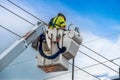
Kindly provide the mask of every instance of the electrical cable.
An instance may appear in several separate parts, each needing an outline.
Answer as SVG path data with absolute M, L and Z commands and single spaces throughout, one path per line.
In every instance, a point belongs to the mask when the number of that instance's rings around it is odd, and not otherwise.
M 85 69 L 93 67 L 101 64 L 102 63 L 97 63 L 95 64 L 94 64 L 87 66 L 81 68 L 81 69 Z M 52 78 L 66 74 L 71 73 L 73 71 L 70 71 L 66 72 L 53 76 L 46 78 L 49 79 L 47 78 Z M 113 61 L 120 59 L 120 57 L 118 57 L 116 58 L 110 60 Z M 105 62 L 101 62 L 104 63 L 109 62 L 107 61 L 103 61 Z M 77 70 L 73 70 L 76 71 L 81 70 L 79 69 L 75 69 Z
M 12 13 L 24 20 L 30 23 L 30 22 L 20 16 L 13 12 L 1 5 L 0 6 Z M 116 71 L 111 68 L 113 71 L 118 72 Z M 34 23 L 33 26 L 35 26 Z M 16 35 L 15 32 L 14 34 Z M 110 68 L 109 65 L 108 67 Z M 9 32 L 11 32 L 10 30 Z M 5 28 L 4 27 L 4 29 L 5 29 Z M 6 30 L 7 30 L 7 29 L 6 28 Z M 13 32 L 12 31 L 12 33 L 13 33 Z M 18 36 L 18 35 L 17 34 L 17 36 Z M 90 57 L 90 56 L 89 55 L 89 57 Z
M 43 22 L 43 23 L 46 23 L 43 21 L 41 19 L 30 13 L 31 13 L 25 10 L 26 10 L 11 1 L 11 0 L 6 0 L 15 6 L 18 7 L 20 9 L 31 15 L 32 16 L 35 18 Z M 118 33 L 110 34 L 110 35 L 107 35 L 102 37 L 94 40 L 94 41 L 100 39 L 104 38 L 104 37 L 107 37 L 111 35 L 118 34 Z M 100 56 L 109 61 L 109 59 L 108 59 L 103 56 L 102 55 L 98 54 Z M 114 63 L 113 64 L 115 64 L 115 65 L 119 66 L 118 64 Z M 84 47 L 87 47 L 83 45 Z M 86 42 L 87 43 L 90 41 Z M 120 32 L 119 32 L 120 33 Z M 93 41 L 93 40 L 92 40 Z
M 20 9 L 24 11 L 38 20 L 42 22 L 46 25 L 48 26 L 48 24 L 44 21 L 39 18 L 26 10 L 16 4 L 10 0 L 6 0 L 9 2 Z M 108 35 L 103 36 L 99 38 L 88 41 L 83 43 L 83 44 L 95 41 L 102 39 L 106 37 L 112 36 L 113 35 L 120 34 L 120 32 L 116 32 L 118 33 L 115 33 Z
M 39 18 L 26 10 L 16 4 L 10 0 L 6 0 L 18 8 L 24 11 L 33 17 L 42 22 L 43 22 L 43 25 L 44 23 L 47 27 L 49 25 L 44 21 Z
M 0 25 L 1 27 L 14 34 L 15 35 L 17 35 L 18 37 L 22 37 L 12 31 Z M 81 46 L 83 46 L 90 50 L 92 49 L 90 49 L 87 47 L 83 45 Z M 108 61 L 111 62 L 111 60 Z M 114 71 L 116 72 L 115 69 Z M 96 51 L 94 51 L 94 52 L 95 52 Z M 82 53 L 83 53 L 83 52 L 82 51 Z M 88 56 L 88 55 L 87 54 L 87 56 Z M 75 67 L 76 67 L 76 66 L 75 65 Z M 77 66 L 77 68 L 78 68 L 78 67 Z M 112 68 L 112 70 L 113 70 L 113 69 Z M 85 72 L 85 71 L 84 70 L 84 72 Z M 87 71 L 87 73 L 88 73 L 88 72 Z M 93 76 L 93 75 L 92 74 L 92 76 Z M 95 77 L 95 76 L 94 75 L 94 77 Z M 100 79 L 99 78 L 99 80 L 100 80 Z M 93 51 L 93 50 L 92 50 L 92 51 Z
M 15 6 L 29 14 L 40 21 L 42 21 L 44 24 L 45 22 L 31 13 L 27 11 L 13 2 L 10 0 L 6 0 Z M 86 42 L 84 43 L 86 43 L 100 39 L 113 35 L 120 33 L 119 31 L 118 33 L 116 33 L 104 36 L 100 38 Z M 108 59 L 103 56 L 99 54 L 98 55 L 104 58 L 109 61 Z M 113 63 L 118 66 L 120 65 Z M 83 46 L 85 47 L 84 44 Z
M 110 62 L 119 67 L 120 67 L 120 65 L 116 64 L 117 63 L 112 62 L 108 59 L 97 52 L 84 45 L 82 43 L 81 46 L 82 46 L 93 52 L 98 55 Z
M 80 50 L 78 51 L 90 58 L 103 65 L 108 68 L 117 73 L 119 73 L 119 72 L 108 66 L 94 58 L 81 51 Z
M 99 80 L 101 80 L 101 79 L 90 73 L 77 66 L 75 65 L 74 64 L 75 67 L 84 72 L 90 75 Z M 72 63 L 68 63 L 71 64 L 72 66 Z
M 83 69 L 75 65 L 74 66 L 80 70 L 90 75 L 95 78 L 99 80 L 101 80 L 101 79 L 95 76 L 96 76 L 84 70 Z M 44 80 L 47 80 L 47 79 L 53 78 L 57 76 L 52 76 L 52 77 L 45 78 Z M 70 65 L 72 65 L 72 63 L 69 63 Z M 63 73 L 63 74 L 66 74 L 66 73 Z M 67 72 L 68 73 L 68 72 Z
M 18 7 L 22 9 L 24 9 L 20 7 L 13 3 L 9 0 L 6 1 L 8 1 L 15 5 L 17 6 L 15 7 Z M 98 40 L 97 38 L 96 40 L 92 40 L 87 42 L 84 43 L 86 43 Z M 111 35 L 109 35 L 105 36 L 98 39 L 102 39 L 102 38 L 110 36 Z M 107 59 L 110 63 L 111 61 L 110 60 L 106 58 L 106 61 Z M 24 10 L 26 12 L 30 14 L 30 15 L 32 14 Z M 118 66 L 120 66 L 118 64 L 114 63 L 115 64 Z M 37 16 L 31 15 L 34 17 L 35 17 Z M 105 57 L 101 55 L 101 57 L 104 57 L 105 59 Z M 44 22 L 43 20 L 42 22 Z M 113 33 L 112 35 L 114 35 Z M 38 18 L 36 18 L 36 19 L 37 19 Z M 100 55 L 100 54 L 99 53 L 99 55 Z
M 21 37 L 21 36 L 10 30 L 0 25 L 0 27 L 4 28 L 5 29 L 10 32 L 19 37 Z M 86 46 L 85 45 L 81 45 L 92 51 L 98 54 L 98 53 L 92 50 Z M 110 62 L 112 61 L 110 60 L 106 59 Z M 99 55 L 100 55 L 100 54 L 99 53 Z M 103 57 L 103 56 L 102 55 L 102 57 Z
M 9 29 L 8 29 L 5 27 L 1 25 L 0 26 L 0 27 L 4 29 L 13 34 L 21 38 L 23 38 L 21 36 L 14 32 Z
M 47 23 L 36 16 L 24 9 L 16 4 L 10 0 L 6 0 L 9 2 L 20 9 L 24 11 L 38 20 L 42 22 L 46 25 L 49 25 Z M 106 37 L 112 36 L 113 35 L 120 34 L 120 32 L 116 32 L 118 33 L 109 34 L 111 35 L 106 35 L 102 37 L 88 41 L 83 43 L 83 44 L 91 42 L 102 39 Z
M 0 7 L 1 7 L 13 14 L 25 21 L 32 25 L 33 26 L 34 26 L 36 25 L 26 19 L 20 16 L 7 8 L 2 5 L 0 5 Z
M 14 34 L 20 37 L 22 36 L 20 36 L 12 31 L 11 31 L 8 29 L 0 25 L 1 27 L 5 29 Z M 111 62 L 110 59 L 109 61 Z M 85 47 L 86 47 L 86 46 L 85 45 Z M 113 70 L 113 69 L 112 68 L 112 70 Z
M 95 63 L 97 64 L 93 64 L 88 66 L 83 67 L 82 69 L 84 69 L 96 66 L 102 64 L 100 63 Z M 120 59 L 120 57 L 117 58 L 109 60 L 112 62 L 115 60 Z M 104 61 L 101 63 L 106 63 L 110 61 Z
M 99 38 L 88 41 L 84 42 L 83 44 L 89 43 L 95 41 L 100 40 L 104 38 L 112 36 L 118 34 L 120 34 L 120 32 L 115 32 L 117 33 L 113 33 L 108 35 L 103 36 Z

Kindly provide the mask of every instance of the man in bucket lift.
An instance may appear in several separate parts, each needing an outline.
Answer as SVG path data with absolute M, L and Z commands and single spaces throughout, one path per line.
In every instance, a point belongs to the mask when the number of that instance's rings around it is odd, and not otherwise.
M 58 13 L 56 17 L 52 18 L 51 19 L 48 24 L 48 29 L 52 29 L 56 28 L 57 29 L 61 29 L 65 30 L 66 26 L 66 18 L 62 13 Z M 39 38 L 37 39 L 32 43 L 32 47 L 36 49 L 37 51 Z

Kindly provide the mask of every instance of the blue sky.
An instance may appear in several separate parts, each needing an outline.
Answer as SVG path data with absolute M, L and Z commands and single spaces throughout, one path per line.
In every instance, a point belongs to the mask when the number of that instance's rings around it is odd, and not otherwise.
M 44 12 L 51 12 L 50 11 L 52 8 L 53 12 L 51 11 L 52 12 L 46 15 L 49 15 L 49 19 L 50 17 L 55 15 L 55 13 L 59 12 L 63 12 L 66 16 L 68 21 L 69 21 L 69 19 L 75 24 L 79 24 L 79 21 L 75 22 L 76 21 L 72 18 L 76 18 L 75 14 L 76 15 L 82 16 L 89 19 L 94 22 L 95 22 L 96 27 L 93 27 L 93 25 L 88 26 L 84 26 L 84 25 L 83 23 L 83 28 L 81 25 L 77 25 L 82 27 L 81 28 L 85 29 L 89 29 L 97 34 L 101 35 L 105 35 L 101 33 L 104 33 L 105 32 L 109 34 L 112 32 L 120 31 L 118 30 L 120 29 L 116 29 L 116 26 L 120 25 L 119 23 L 120 15 L 119 16 L 120 12 L 120 8 L 119 3 L 120 1 L 118 0 L 98 0 L 100 1 L 96 0 L 81 0 L 77 1 L 67 0 L 54 0 L 56 1 L 47 0 L 43 1 L 45 0 L 36 1 L 31 0 L 28 4 L 32 7 L 36 7 L 36 9 L 33 9 L 37 11 L 35 12 L 43 13 L 43 12 L 39 10 L 41 9 L 38 7 L 42 6 L 40 7 L 46 7 L 42 10 L 44 10 Z M 46 5 L 41 5 L 42 3 Z M 27 2 L 27 1 L 28 0 L 24 1 Z M 53 14 L 54 12 L 54 15 Z M 67 15 L 68 14 L 70 15 Z M 97 29 L 99 30 L 96 30 Z
M 97 27 L 96 26 L 95 30 L 97 29 L 97 32 L 92 28 L 93 32 L 94 32 L 101 35 L 101 34 L 103 35 L 105 35 L 101 33 L 105 33 L 105 32 L 109 34 L 113 32 L 119 31 L 119 29 L 115 29 L 114 27 L 116 26 L 113 26 L 119 24 L 120 18 L 120 7 L 119 5 L 120 1 L 118 0 L 80 0 L 76 1 L 68 0 L 63 1 L 61 0 L 65 6 L 66 5 L 70 9 L 73 11 L 76 11 L 79 15 L 87 17 L 91 19 L 95 22 Z M 87 29 L 88 28 L 89 30 L 89 26 L 84 29 Z
M 101 17 L 111 18 L 119 20 L 120 16 L 119 13 L 120 13 L 119 9 L 120 10 L 119 2 L 120 2 L 119 0 L 84 0 L 74 1 L 70 0 L 66 0 L 62 2 L 64 3 L 62 4 L 64 4 L 73 10 L 78 12 L 82 14 L 83 15 L 87 15 L 92 16 L 97 15 Z
M 46 1 L 42 0 L 44 2 L 50 4 L 48 5 L 53 5 L 57 3 L 57 2 L 61 2 L 64 6 L 68 7 L 70 10 L 75 11 L 81 15 L 87 15 L 93 17 L 91 16 L 95 17 L 96 15 L 102 17 L 108 18 L 112 18 L 118 20 L 119 20 L 120 16 L 119 13 L 120 13 L 119 9 L 120 9 L 119 3 L 120 1 L 118 0 L 109 0 L 111 1 L 107 0 L 98 0 L 100 1 L 94 0 L 73 0 L 75 1 L 69 0 L 59 0 L 55 1 L 47 0 Z M 38 3 L 39 5 L 39 0 Z
M 118 0 L 109 0 L 111 1 L 107 0 L 79 0 L 75 1 L 71 0 L 59 0 L 55 1 L 47 0 L 46 1 L 42 0 L 41 2 L 48 4 L 46 5 L 57 6 L 57 10 L 62 12 L 66 15 L 68 21 L 70 19 L 71 21 L 69 22 L 72 22 L 78 26 L 80 26 L 80 28 L 85 30 L 89 30 L 96 34 L 101 36 L 102 35 L 107 35 L 115 32 L 119 32 L 120 29 L 119 28 L 120 22 L 119 24 L 120 16 L 120 7 L 119 5 L 120 1 Z M 75 19 L 72 19 L 77 17 L 74 15 L 78 15 L 81 16 L 90 20 L 95 24 L 91 25 L 87 25 L 87 27 L 85 24 L 90 24 L 88 23 L 87 22 L 86 20 L 86 23 L 85 22 L 85 21 L 80 22 L 78 18 L 77 22 Z M 66 11 L 64 8 L 62 11 L 62 6 L 64 6 L 68 10 L 70 11 Z M 39 4 L 39 0 L 38 2 L 36 1 L 37 3 L 35 4 Z M 53 9 L 54 11 L 54 6 Z M 78 24 L 81 23 L 83 24 Z M 67 15 L 68 14 L 70 15 Z
M 120 1 L 118 0 L 68 0 L 10 0 L 37 16 L 41 19 L 47 22 L 51 19 L 49 18 L 56 16 L 58 12 L 61 12 L 66 16 L 67 20 L 67 26 L 71 23 L 76 24 L 74 25 L 80 27 L 80 33 L 82 34 L 83 38 L 83 42 L 85 42 L 91 40 L 96 39 L 105 35 L 112 34 L 118 32 L 120 32 L 120 7 L 119 5 Z M 37 53 L 33 49 L 29 48 L 18 57 L 2 72 L 0 72 L 0 78 L 2 78 L 2 80 L 19 80 L 23 79 L 28 80 L 41 80 L 46 77 L 56 75 L 54 73 L 50 74 L 46 74 L 42 71 L 36 67 L 36 62 L 35 57 Z M 104 39 L 92 42 L 87 44 L 87 46 L 88 46 L 110 59 L 112 59 L 120 56 L 119 51 L 120 47 L 119 46 L 120 42 L 120 38 L 119 34 L 116 34 L 116 35 L 108 37 Z M 0 7 L 0 25 L 2 25 L 22 36 L 23 35 L 27 32 L 33 27 L 34 27 L 10 13 Z M 1 40 L 0 41 L 1 46 L 0 47 L 0 54 L 7 48 L 15 41 L 19 38 L 12 34 L 0 28 L 0 36 L 2 36 Z M 36 24 L 37 20 L 19 9 L 14 6 L 7 1 L 5 0 L 0 0 L 0 4 L 12 10 L 21 16 L 29 20 L 33 23 Z M 114 72 L 100 65 L 101 66 L 94 67 L 86 70 L 97 76 L 107 74 L 107 77 L 112 77 L 110 76 L 117 75 Z M 82 67 L 90 65 L 96 63 L 95 61 L 89 59 L 82 55 L 78 53 L 76 57 L 76 65 Z M 76 76 L 75 80 L 83 79 L 83 78 L 88 75 L 86 74 L 81 71 L 77 71 L 76 74 L 80 74 Z M 70 74 L 71 76 L 71 73 L 66 75 L 58 77 L 57 79 L 63 79 L 65 76 L 65 80 L 71 79 Z M 92 53 L 83 48 L 79 48 L 89 54 Z M 25 62 L 17 65 L 13 65 L 15 64 L 27 60 L 31 60 L 27 62 Z M 92 54 L 93 56 L 102 61 L 104 61 L 104 60 L 93 54 Z M 112 66 L 113 68 L 117 70 L 117 69 L 113 64 Z M 94 80 L 90 76 L 89 80 Z M 119 59 L 118 61 L 115 62 L 120 64 L 120 63 Z M 53 79 L 50 80 L 56 80 L 56 78 Z M 82 76 L 84 77 L 80 76 L 79 75 L 84 75 Z M 110 64 L 108 63 L 108 65 L 112 65 Z M 25 71 L 24 73 L 23 75 L 23 71 Z M 3 37 L 6 36 L 8 37 Z

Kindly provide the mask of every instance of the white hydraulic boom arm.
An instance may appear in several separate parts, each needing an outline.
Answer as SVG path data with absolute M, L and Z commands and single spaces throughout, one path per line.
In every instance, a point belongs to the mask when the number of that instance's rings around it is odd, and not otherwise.
M 6 67 L 19 55 L 25 50 L 26 50 L 28 45 L 30 45 L 38 36 L 39 38 L 39 34 L 40 35 L 45 31 L 45 27 L 47 27 L 41 22 L 40 24 L 36 26 L 30 31 L 26 34 L 20 39 L 19 39 L 16 41 L 7 49 L 2 53 L 0 55 L 0 71 L 1 71 Z

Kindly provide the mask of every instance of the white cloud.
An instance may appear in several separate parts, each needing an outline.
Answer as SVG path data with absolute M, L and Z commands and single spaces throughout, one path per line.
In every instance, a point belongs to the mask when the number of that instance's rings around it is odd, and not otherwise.
M 104 56 L 110 60 L 111 59 L 113 59 L 120 56 L 119 51 L 120 47 L 119 45 L 120 39 L 118 38 L 119 39 L 115 42 L 109 39 L 105 38 L 103 39 L 91 42 L 84 44 L 86 45 L 90 48 L 94 50 Z M 104 73 L 102 74 L 106 73 L 109 73 L 109 76 L 115 75 L 117 74 L 113 71 L 107 68 L 102 65 L 99 65 L 91 68 L 85 69 L 88 71 L 96 75 L 97 73 L 98 75 Z M 88 65 L 95 64 L 96 62 L 91 60 L 85 56 L 84 57 L 81 53 L 77 53 L 80 55 L 77 56 L 76 65 L 82 66 L 82 65 L 86 66 Z M 95 35 L 89 32 L 87 33 L 86 31 L 84 35 L 83 33 L 84 39 L 84 40 L 89 41 L 89 39 L 90 37 L 92 41 L 93 38 L 93 40 L 99 38 L 100 36 Z M 89 52 L 86 48 L 85 50 L 83 47 L 79 49 L 91 56 L 102 62 L 103 61 L 105 61 L 105 59 L 101 58 L 98 56 L 94 54 L 90 51 Z M 118 71 L 118 66 L 116 66 L 111 63 L 106 63 L 107 65 L 111 67 L 117 71 Z M 119 62 L 118 64 L 120 64 Z M 82 63 L 79 63 L 80 62 Z
M 0 19 L 0 25 L 1 25 L 7 28 L 21 36 L 22 36 L 32 28 L 33 26 L 30 25 L 30 24 L 19 18 L 13 14 L 9 12 L 1 7 L 0 8 L 0 16 L 1 14 Z M 2 37 L 0 41 L 0 44 L 4 46 L 0 46 L 0 53 L 2 52 L 16 40 L 18 40 L 16 39 L 20 38 L 15 35 L 5 30 L 0 27 L 0 37 Z M 14 6 L 7 2 L 7 0 L 4 0 L 3 2 L 2 0 L 0 4 L 11 10 L 21 16 L 26 18 L 26 19 L 31 21 L 33 23 L 37 23 L 34 21 L 36 21 L 35 19 L 29 16 L 27 15 L 29 14 L 24 14 L 26 13 L 20 10 Z

